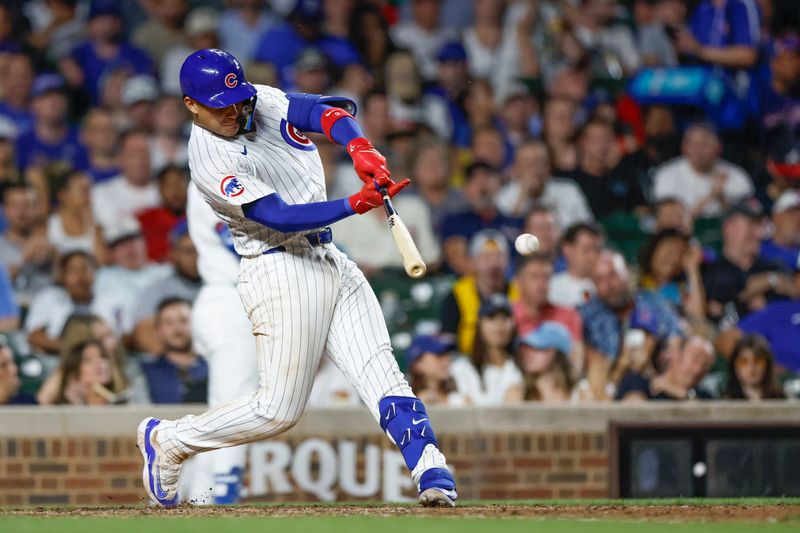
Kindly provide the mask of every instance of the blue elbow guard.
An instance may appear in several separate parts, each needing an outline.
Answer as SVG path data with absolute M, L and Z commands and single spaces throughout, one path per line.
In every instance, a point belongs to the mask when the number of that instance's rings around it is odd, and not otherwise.
M 411 397 L 391 396 L 386 396 L 379 401 L 380 426 L 399 448 L 409 470 L 413 470 L 419 461 L 425 448 L 429 444 L 438 445 L 424 405 L 419 399 Z
M 289 104 L 287 118 L 288 122 L 301 131 L 310 132 L 323 133 L 319 119 L 320 111 L 317 113 L 311 113 L 317 105 L 321 105 L 340 108 L 355 116 L 357 111 L 357 106 L 353 101 L 345 97 L 333 96 L 323 96 L 314 94 L 298 93 L 287 93 Z

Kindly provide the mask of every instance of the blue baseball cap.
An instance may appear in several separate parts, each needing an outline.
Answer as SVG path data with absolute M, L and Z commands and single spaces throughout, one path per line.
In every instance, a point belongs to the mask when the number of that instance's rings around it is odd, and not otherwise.
M 465 49 L 461 43 L 456 41 L 452 41 L 444 44 L 438 52 L 437 59 L 439 62 L 456 61 L 465 61 L 467 57 Z
M 119 0 L 93 0 L 89 8 L 88 19 L 91 20 L 97 17 L 110 15 L 122 18 L 122 13 Z
M 418 335 L 413 339 L 411 344 L 405 353 L 407 367 L 409 367 L 421 356 L 425 353 L 432 353 L 438 355 L 444 355 L 456 349 L 455 340 L 451 335 Z
M 479 310 L 479 317 L 493 316 L 498 313 L 504 313 L 510 317 L 512 314 L 511 306 L 506 296 L 500 293 L 495 293 L 488 298 L 482 301 Z
M 63 78 L 59 75 L 54 73 L 45 73 L 47 74 L 42 74 L 36 77 L 32 85 L 31 92 L 31 97 L 37 97 L 49 92 L 63 92 L 65 87 Z
M 522 337 L 520 343 L 539 350 L 551 349 L 555 349 L 565 354 L 571 353 L 572 341 L 569 332 L 566 327 L 557 322 L 549 321 L 545 321 L 535 330 Z
M 250 99 L 256 95 L 256 90 L 253 85 L 246 81 L 243 69 L 239 61 L 232 55 L 225 51 L 217 49 L 203 49 L 193 53 L 186 58 L 180 70 L 180 83 L 183 94 L 210 108 L 224 108 Z

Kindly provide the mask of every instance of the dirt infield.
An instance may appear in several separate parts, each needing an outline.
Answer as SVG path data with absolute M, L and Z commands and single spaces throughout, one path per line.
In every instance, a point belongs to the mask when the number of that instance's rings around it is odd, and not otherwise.
M 200 507 L 185 505 L 170 510 L 145 507 L 36 507 L 12 509 L 0 509 L 0 516 L 68 517 L 72 516 L 121 517 L 176 516 L 191 518 L 232 516 L 255 517 L 359 516 L 402 517 L 425 517 L 429 516 L 446 517 L 483 518 L 516 517 L 520 518 L 602 520 L 614 519 L 644 521 L 691 522 L 800 522 L 800 505 L 790 504 L 749 505 L 745 504 L 656 505 L 614 504 L 588 505 L 510 504 L 476 504 L 465 505 L 454 509 L 428 509 L 407 505 L 296 505 L 217 507 Z

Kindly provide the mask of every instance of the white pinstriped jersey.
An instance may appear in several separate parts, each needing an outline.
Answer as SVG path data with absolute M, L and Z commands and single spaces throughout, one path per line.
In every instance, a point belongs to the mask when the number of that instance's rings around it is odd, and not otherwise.
M 239 258 L 231 248 L 232 240 L 227 225 L 218 218 L 210 206 L 203 198 L 194 183 L 189 182 L 186 214 L 190 236 L 198 253 L 198 269 L 205 285 L 224 285 L 232 287 L 236 284 L 239 267 Z
M 299 235 L 279 232 L 247 219 L 241 209 L 242 205 L 276 192 L 290 205 L 326 201 L 324 172 L 318 152 L 310 140 L 287 122 L 288 99 L 282 90 L 263 85 L 255 85 L 258 97 L 254 112 L 255 132 L 230 138 L 220 137 L 193 123 L 188 145 L 189 163 L 192 181 L 220 219 L 230 227 L 236 251 L 243 256 L 258 255 Z

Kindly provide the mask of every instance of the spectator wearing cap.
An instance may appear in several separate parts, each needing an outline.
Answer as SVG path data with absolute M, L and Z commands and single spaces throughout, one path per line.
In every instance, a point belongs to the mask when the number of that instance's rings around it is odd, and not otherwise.
M 31 60 L 27 55 L 20 53 L 7 53 L 4 62 L 4 67 L 0 81 L 0 119 L 10 130 L 10 138 L 14 139 L 20 134 L 27 131 L 33 126 L 34 118 L 30 108 L 31 91 L 35 73 Z
M 308 48 L 299 53 L 294 64 L 294 83 L 290 91 L 312 94 L 321 94 L 326 92 L 330 84 L 330 78 L 328 68 L 328 61 L 324 54 L 314 48 Z
M 159 343 L 164 349 L 154 361 L 143 362 L 142 368 L 147 380 L 152 402 L 158 404 L 198 403 L 207 403 L 208 366 L 205 360 L 193 351 L 190 323 L 191 305 L 188 301 L 177 298 L 169 298 L 162 301 L 157 307 L 155 327 Z
M 676 40 L 676 47 L 679 53 L 687 57 L 682 58 L 682 62 L 698 62 L 708 65 L 715 65 L 730 69 L 749 69 L 755 65 L 758 55 L 758 47 L 761 35 L 761 28 L 759 12 L 756 3 L 750 0 L 701 0 L 692 13 L 687 27 L 678 29 Z
M 588 301 L 597 292 L 591 277 L 592 271 L 601 251 L 603 243 L 603 236 L 599 227 L 586 223 L 579 223 L 571 226 L 567 229 L 561 242 L 561 251 L 566 263 L 566 267 L 564 271 L 553 274 L 551 278 L 548 290 L 548 301 L 554 305 L 569 308 L 574 308 Z
M 336 66 L 340 67 L 359 60 L 358 54 L 351 42 L 346 37 L 325 33 L 322 28 L 324 16 L 322 3 L 317 0 L 298 0 L 289 14 L 285 22 L 269 29 L 262 35 L 256 48 L 254 59 L 259 62 L 272 64 L 277 71 L 281 87 L 285 89 L 292 86 L 294 82 L 293 66 L 299 55 L 306 47 L 314 46 L 327 56 Z
M 630 273 L 623 257 L 617 253 L 606 250 L 601 252 L 592 272 L 592 279 L 598 293 L 586 303 L 577 308 L 583 322 L 583 331 L 586 348 L 586 359 L 590 381 L 593 389 L 601 394 L 605 387 L 605 374 L 610 366 L 610 362 L 619 354 L 625 332 L 630 326 L 631 318 L 636 315 L 643 316 L 650 316 L 657 328 L 659 338 L 682 336 L 683 332 L 677 315 L 667 301 L 657 294 L 649 291 L 633 290 L 629 287 Z
M 60 254 L 75 250 L 81 250 L 96 257 L 103 256 L 103 247 L 101 231 L 94 220 L 91 207 L 91 180 L 86 173 L 73 170 L 68 170 L 59 175 L 53 185 L 55 202 L 53 211 L 48 218 L 47 231 L 48 240 Z
M 454 30 L 440 26 L 440 2 L 436 0 L 412 0 L 410 19 L 402 21 L 391 28 L 391 36 L 394 42 L 399 46 L 412 51 L 415 61 L 419 67 L 424 80 L 433 80 L 436 75 L 436 63 L 435 58 L 444 43 L 453 40 L 456 36 Z
M 517 146 L 511 172 L 511 179 L 500 191 L 497 196 L 497 204 L 500 210 L 507 215 L 519 217 L 529 212 L 536 205 L 549 207 L 555 214 L 560 227 L 568 227 L 574 224 L 593 220 L 586 198 L 580 188 L 572 180 L 552 177 L 549 154 L 545 143 L 532 139 Z
M 153 74 L 154 70 L 151 59 L 146 52 L 130 44 L 125 37 L 120 1 L 115 0 L 92 0 L 90 7 L 86 29 L 86 40 L 77 46 L 69 56 L 60 61 L 59 66 L 62 73 L 71 87 L 85 90 L 94 104 L 100 100 L 101 79 L 112 70 L 126 69 L 134 73 L 143 74 Z
M 646 201 L 640 184 L 635 176 L 612 173 L 613 168 L 617 162 L 614 158 L 614 131 L 609 123 L 600 119 L 593 119 L 584 126 L 579 135 L 578 146 L 578 167 L 566 176 L 576 182 L 584 193 L 595 219 L 601 219 L 606 216 L 620 211 L 630 213 L 635 209 L 646 205 Z
M 48 354 L 57 354 L 61 347 L 60 336 L 68 318 L 74 314 L 94 314 L 103 318 L 118 336 L 131 327 L 128 309 L 118 298 L 114 291 L 102 291 L 94 289 L 95 275 L 95 260 L 86 252 L 77 250 L 62 255 L 57 266 L 57 284 L 43 289 L 37 292 L 30 306 L 25 322 L 25 327 L 30 345 L 35 349 Z
M 468 206 L 465 210 L 447 216 L 442 223 L 442 243 L 445 262 L 450 269 L 458 274 L 468 274 L 474 269 L 467 253 L 467 243 L 480 231 L 488 229 L 499 231 L 506 239 L 509 245 L 519 233 L 523 225 L 520 219 L 504 215 L 498 211 L 494 200 L 501 186 L 501 177 L 498 169 L 486 163 L 478 161 L 467 168 L 463 193 Z
M 189 11 L 189 6 L 187 0 L 143 0 L 141 3 L 148 15 L 147 19 L 135 29 L 131 36 L 131 42 L 146 52 L 156 64 L 160 64 L 169 50 L 183 44 L 185 38 L 184 23 Z
M 726 325 L 734 324 L 749 313 L 764 307 L 768 302 L 800 296 L 800 287 L 795 283 L 783 264 L 761 258 L 759 254 L 762 231 L 762 214 L 760 206 L 755 200 L 735 204 L 726 211 L 722 224 L 723 247 L 720 257 L 714 262 L 703 265 L 702 274 L 708 302 L 707 309 L 709 317 Z
M 545 403 L 563 403 L 580 400 L 573 393 L 576 382 L 573 369 L 568 357 L 573 348 L 569 332 L 562 324 L 555 322 L 543 322 L 538 328 L 521 336 L 517 353 L 517 361 L 523 375 L 524 385 L 511 392 L 511 399 L 519 401 L 533 401 Z
M 183 61 L 192 53 L 197 50 L 220 47 L 218 33 L 220 22 L 220 13 L 213 8 L 204 6 L 193 9 L 186 17 L 184 25 L 185 39 L 171 47 L 167 50 L 160 64 L 160 70 L 161 88 L 163 92 L 172 96 L 183 97 L 180 85 L 180 71 Z M 245 62 L 247 56 L 236 54 L 233 49 L 225 48 L 225 50 L 231 53 L 241 61 Z
M 686 340 L 681 350 L 668 360 L 664 371 L 650 378 L 634 373 L 629 373 L 621 380 L 614 399 L 626 402 L 638 402 L 648 400 L 706 400 L 711 399 L 711 395 L 706 391 L 698 387 L 699 383 L 707 374 L 714 362 L 714 352 L 711 343 L 707 340 L 698 336 L 693 336 Z
M 512 304 L 513 312 L 517 330 L 522 337 L 539 327 L 543 322 L 558 322 L 568 329 L 573 340 L 573 351 L 568 354 L 576 370 L 580 371 L 583 367 L 583 335 L 581 318 L 576 310 L 555 305 L 548 301 L 548 292 L 553 270 L 553 263 L 552 256 L 544 253 L 537 253 L 532 255 L 520 257 L 517 263 L 515 279 L 519 290 L 519 299 Z
M 67 123 L 67 101 L 62 78 L 56 74 L 42 74 L 35 79 L 31 92 L 31 109 L 35 120 L 31 129 L 19 136 L 15 148 L 18 166 L 26 172 L 32 168 L 41 169 L 50 162 L 63 161 L 78 169 L 86 169 L 88 165 L 86 152 L 79 139 L 78 131 Z
M 124 119 L 127 129 L 136 129 L 151 132 L 155 121 L 155 103 L 159 96 L 159 89 L 158 84 L 154 77 L 144 74 L 137 74 L 127 79 L 123 86 L 121 96 L 121 103 L 124 109 Z
M 469 254 L 473 268 L 473 273 L 462 276 L 454 283 L 452 290 L 443 303 L 441 318 L 442 331 L 456 336 L 459 349 L 462 353 L 472 353 L 481 303 L 497 293 L 506 294 L 512 302 L 518 295 L 515 286 L 508 283 L 505 275 L 509 265 L 510 255 L 508 243 L 504 236 L 495 230 L 485 230 L 476 234 L 470 243 Z
M 468 360 L 456 352 L 455 342 L 448 335 L 421 335 L 414 338 L 405 355 L 412 390 L 417 397 L 428 405 L 464 406 L 477 403 L 481 395 L 479 376 Z
M 438 137 L 450 140 L 467 137 L 468 125 L 464 110 L 460 103 L 470 80 L 466 57 L 466 52 L 462 44 L 456 40 L 444 44 L 437 54 L 437 70 L 436 83 L 428 85 L 424 90 L 424 97 L 426 112 L 430 117 L 428 122 Z
M 514 361 L 514 344 L 516 336 L 515 326 L 511 306 L 506 296 L 498 293 L 485 300 L 480 306 L 475 341 L 471 355 L 471 360 L 479 375 L 482 395 L 478 403 L 482 405 L 499 406 L 509 402 L 515 394 L 514 389 L 522 388 L 522 376 Z
M 220 14 L 218 31 L 221 47 L 246 64 L 252 61 L 257 52 L 257 47 L 260 37 L 278 22 L 275 17 L 267 8 L 265 0 L 241 0 L 229 6 Z M 189 24 L 187 20 L 187 33 L 189 33 Z
M 6 267 L 13 283 L 19 305 L 25 308 L 29 305 L 34 294 L 51 283 L 51 263 L 54 250 L 47 238 L 46 227 L 37 220 L 35 215 L 38 198 L 34 188 L 24 183 L 15 182 L 8 185 L 2 189 L 2 204 L 7 226 L 0 236 L 0 263 Z
M 138 220 L 134 218 L 121 218 L 114 225 L 103 227 L 103 235 L 108 251 L 108 264 L 98 270 L 95 290 L 98 295 L 113 295 L 126 307 L 127 315 L 131 319 L 136 316 L 136 309 L 141 303 L 141 298 L 145 289 L 157 281 L 169 276 L 173 269 L 170 264 L 158 264 L 147 262 L 146 246 Z M 126 334 L 131 333 L 135 324 L 129 319 L 122 331 Z
M 742 168 L 720 158 L 721 144 L 714 127 L 705 123 L 696 123 L 689 127 L 683 136 L 682 155 L 662 165 L 655 173 L 653 195 L 655 202 L 667 197 L 677 198 L 681 200 L 694 220 L 699 217 L 719 217 L 727 207 L 746 197 L 752 196 L 754 189 L 750 178 Z
M 793 189 L 788 189 L 782 193 L 772 207 L 772 235 L 767 239 L 761 241 L 760 255 L 762 259 L 774 261 L 782 263 L 785 269 L 790 272 L 800 271 L 800 191 Z
M 136 217 L 140 223 L 147 248 L 147 256 L 150 261 L 161 263 L 168 260 L 170 252 L 170 234 L 185 218 L 187 199 L 187 188 L 189 181 L 188 170 L 184 167 L 169 164 L 161 169 L 157 176 L 160 204 L 137 213 Z
M 157 307 L 159 302 L 167 298 L 180 298 L 193 304 L 198 294 L 202 284 L 197 265 L 197 252 L 189 235 L 187 223 L 183 221 L 174 228 L 170 234 L 171 249 L 169 258 L 172 266 L 171 272 L 165 277 L 158 279 L 142 290 L 133 315 L 135 326 L 133 336 L 134 345 L 142 351 L 149 353 L 158 353 L 161 348 L 157 343 L 157 339 L 153 329 Z
M 145 132 L 138 130 L 131 130 L 122 135 L 120 140 L 119 155 L 120 174 L 106 182 L 96 185 L 92 191 L 92 204 L 96 220 L 104 229 L 116 225 L 119 220 L 132 217 L 139 212 L 159 205 L 160 201 L 158 188 L 151 178 L 150 154 L 148 137 Z
M 81 141 L 87 150 L 88 166 L 86 173 L 90 176 L 93 183 L 102 183 L 118 175 L 120 171 L 117 160 L 117 150 L 119 135 L 114 123 L 111 111 L 103 107 L 93 107 L 87 113 L 81 122 L 80 135 Z
M 769 149 L 786 137 L 795 138 L 800 131 L 800 82 L 800 35 L 792 30 L 773 37 L 767 47 L 769 55 L 769 68 L 767 73 L 761 77 L 759 114 L 763 146 Z

